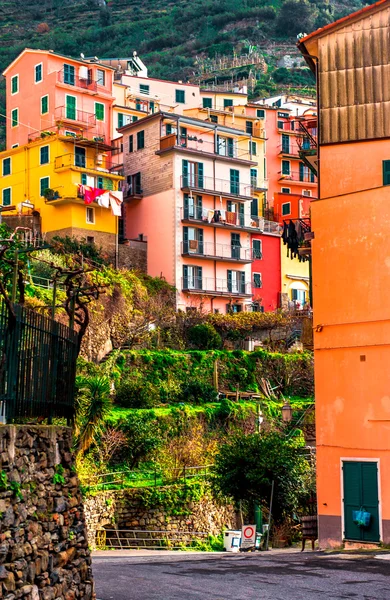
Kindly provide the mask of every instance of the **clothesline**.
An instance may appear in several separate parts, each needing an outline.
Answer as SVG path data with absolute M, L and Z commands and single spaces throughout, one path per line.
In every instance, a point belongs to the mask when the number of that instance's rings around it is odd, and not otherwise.
M 121 206 L 123 202 L 123 191 L 106 190 L 100 188 L 96 188 L 82 184 L 77 184 L 79 196 L 82 196 L 86 205 L 96 202 L 100 206 L 104 208 L 111 208 L 112 214 L 119 217 L 122 216 Z

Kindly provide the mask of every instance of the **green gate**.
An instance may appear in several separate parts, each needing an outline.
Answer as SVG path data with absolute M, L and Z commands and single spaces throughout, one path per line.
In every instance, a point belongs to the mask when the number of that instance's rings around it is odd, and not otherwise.
M 344 505 L 344 538 L 348 540 L 352 540 L 368 542 L 379 542 L 380 538 L 379 529 L 379 512 L 378 481 L 378 467 L 376 462 L 343 461 Z M 362 508 L 371 514 L 370 525 L 367 527 L 360 527 L 354 523 L 353 516 L 353 511 Z

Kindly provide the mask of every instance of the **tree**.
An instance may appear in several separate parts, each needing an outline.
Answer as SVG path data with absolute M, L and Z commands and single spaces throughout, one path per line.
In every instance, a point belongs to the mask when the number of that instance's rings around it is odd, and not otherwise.
M 118 425 L 127 438 L 126 453 L 130 468 L 135 468 L 139 466 L 140 461 L 159 448 L 162 443 L 162 439 L 154 413 L 149 412 L 132 412 L 125 420 L 121 420 Z
M 98 438 L 102 431 L 103 424 L 109 413 L 112 407 L 110 395 L 110 381 L 108 377 L 102 376 L 96 376 L 92 377 L 78 377 L 76 381 L 76 387 L 78 391 L 77 398 L 76 423 L 76 432 L 77 448 L 80 453 L 85 453 Z
M 309 32 L 313 29 L 315 16 L 316 16 L 315 9 L 307 0 L 286 0 L 282 5 L 276 23 L 276 31 L 284 35 L 293 36 L 305 32 Z
M 215 472 L 214 485 L 217 490 L 225 495 L 233 498 L 237 503 L 241 500 L 254 501 L 264 505 L 269 505 L 272 483 L 274 481 L 273 515 L 275 522 L 279 522 L 286 516 L 290 515 L 298 508 L 301 498 L 307 495 L 307 488 L 311 483 L 309 463 L 299 450 L 304 444 L 299 440 L 286 438 L 285 432 L 269 431 L 260 435 L 256 434 L 247 435 L 237 434 L 232 440 L 221 447 L 215 461 Z

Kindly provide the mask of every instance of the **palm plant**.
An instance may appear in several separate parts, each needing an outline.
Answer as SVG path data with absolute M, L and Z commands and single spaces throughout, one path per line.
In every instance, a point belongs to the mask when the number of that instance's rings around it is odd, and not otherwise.
M 99 376 L 85 377 L 81 376 L 76 378 L 76 386 L 77 390 L 75 434 L 77 451 L 84 454 L 97 439 L 102 430 L 105 420 L 111 410 L 112 402 L 110 396 L 110 381 L 108 377 L 104 376 Z

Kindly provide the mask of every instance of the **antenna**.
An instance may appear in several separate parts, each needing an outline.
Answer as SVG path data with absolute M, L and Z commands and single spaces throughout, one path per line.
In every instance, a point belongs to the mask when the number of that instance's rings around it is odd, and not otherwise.
M 80 57 L 84 60 L 85 59 L 85 55 L 82 53 L 80 53 Z

